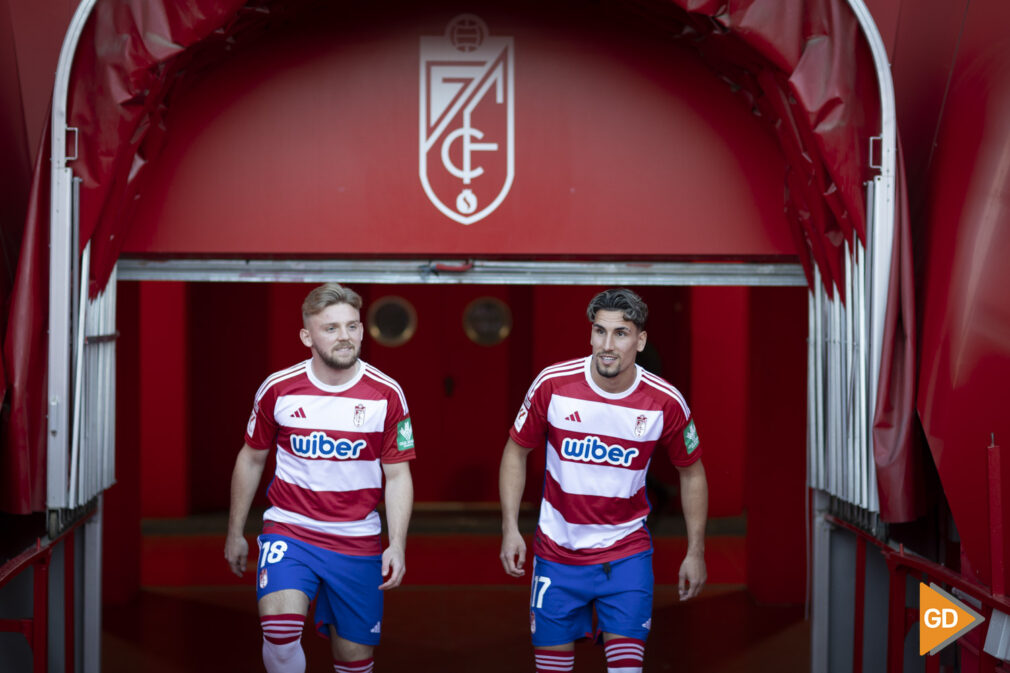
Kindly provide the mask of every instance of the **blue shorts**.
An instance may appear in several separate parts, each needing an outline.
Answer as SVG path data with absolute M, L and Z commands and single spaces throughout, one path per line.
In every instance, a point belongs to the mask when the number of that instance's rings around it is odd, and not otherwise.
M 259 555 L 257 565 L 257 601 L 272 592 L 288 589 L 300 590 L 311 599 L 318 595 L 314 618 L 324 635 L 330 635 L 324 625 L 333 624 L 339 637 L 365 645 L 379 644 L 383 609 L 383 593 L 377 588 L 383 581 L 381 570 L 381 556 L 354 556 L 326 550 L 289 537 L 272 534 L 263 534 L 258 537 Z
M 597 618 L 596 632 L 607 632 L 644 641 L 647 637 L 651 626 L 653 591 L 652 550 L 603 564 L 571 565 L 546 561 L 538 557 L 534 558 L 530 611 L 530 624 L 533 646 L 545 647 L 569 643 L 581 638 L 593 636 L 592 611 L 595 606 Z

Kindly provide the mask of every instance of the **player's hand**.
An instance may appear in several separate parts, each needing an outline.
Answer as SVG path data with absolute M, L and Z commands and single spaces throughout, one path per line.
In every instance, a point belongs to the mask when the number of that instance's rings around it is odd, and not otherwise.
M 405 573 L 405 557 L 404 550 L 398 547 L 390 546 L 382 553 L 382 576 L 389 578 L 384 582 L 377 588 L 382 591 L 394 588 L 400 585 Z
M 248 543 L 244 536 L 229 536 L 226 539 L 224 552 L 224 556 L 234 574 L 241 577 L 246 570 L 248 555 Z
M 500 559 L 504 569 L 507 574 L 516 578 L 524 576 L 525 572 L 524 568 L 526 557 L 526 544 L 520 533 L 517 530 L 508 532 L 503 535 L 503 540 L 500 555 Z
M 679 572 L 679 597 L 682 602 L 698 595 L 701 591 L 707 578 L 706 565 L 702 554 L 693 554 L 689 553 L 682 562 Z

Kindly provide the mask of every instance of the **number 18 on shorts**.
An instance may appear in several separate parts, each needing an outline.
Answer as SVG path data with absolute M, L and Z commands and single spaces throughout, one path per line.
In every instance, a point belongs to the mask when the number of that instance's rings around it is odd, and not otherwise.
M 379 644 L 383 606 L 383 594 L 377 587 L 382 583 L 381 556 L 353 556 L 323 549 L 295 539 L 272 534 L 261 534 L 258 539 L 260 549 L 257 568 L 257 599 L 275 591 L 293 589 L 301 591 L 310 599 L 317 597 L 315 616 L 317 623 L 334 625 L 339 636 L 352 641 L 368 645 Z

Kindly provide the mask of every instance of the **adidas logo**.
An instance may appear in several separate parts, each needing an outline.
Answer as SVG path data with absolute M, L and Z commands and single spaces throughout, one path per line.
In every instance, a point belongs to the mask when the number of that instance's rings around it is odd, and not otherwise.
M 381 620 L 374 625 L 370 631 L 372 633 L 377 633 L 375 634 L 381 633 Z
M 563 419 L 567 421 L 581 423 L 581 418 L 578 411 L 576 411 Z
M 300 406 L 296 411 L 291 414 L 291 417 L 296 418 L 307 418 L 307 417 L 304 411 Z

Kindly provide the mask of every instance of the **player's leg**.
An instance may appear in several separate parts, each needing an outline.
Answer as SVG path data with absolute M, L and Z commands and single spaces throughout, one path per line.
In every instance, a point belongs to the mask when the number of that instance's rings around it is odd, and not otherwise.
M 598 627 L 603 633 L 608 673 L 641 673 L 644 659 L 645 641 L 650 630 L 653 598 L 653 580 L 651 551 L 625 558 L 605 565 L 605 579 L 602 584 L 605 589 L 596 600 Z
M 574 670 L 574 641 L 562 645 L 539 647 L 534 646 L 535 673 L 566 673 Z
M 592 621 L 591 595 L 586 591 L 591 584 L 585 577 L 586 567 L 552 563 L 534 556 L 533 573 L 531 584 L 530 615 L 531 638 L 534 648 L 534 656 L 537 673 L 566 673 L 574 670 L 574 641 L 591 633 Z
M 325 625 L 330 638 L 335 673 L 372 673 L 374 665 L 374 648 L 380 641 L 383 607 L 383 593 L 377 589 L 382 582 L 381 567 L 381 556 L 354 556 L 325 551 L 327 559 L 315 611 L 317 626 Z
M 305 659 L 300 640 L 309 601 L 308 597 L 302 591 L 289 589 L 272 592 L 259 601 L 260 620 L 263 634 L 262 656 L 267 673 L 301 673 L 305 671 Z
M 372 673 L 374 668 L 374 647 L 346 639 L 338 635 L 336 628 L 333 624 L 329 624 L 331 651 L 334 661 L 334 673 Z
M 261 535 L 258 540 L 260 551 L 257 564 L 257 598 L 263 636 L 262 654 L 267 673 L 305 673 L 305 659 L 301 644 L 301 635 L 311 596 L 315 594 L 319 580 L 308 566 L 309 555 L 301 542 L 275 535 Z
M 607 663 L 607 673 L 641 673 L 643 669 L 645 642 L 641 639 L 623 636 L 616 634 L 605 632 L 603 634 L 605 651 Z

